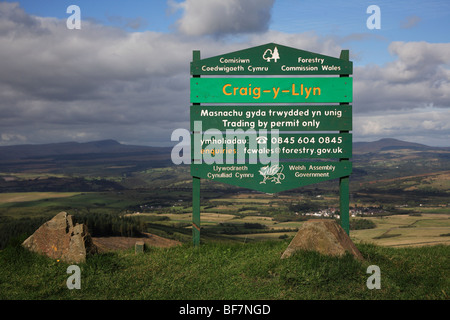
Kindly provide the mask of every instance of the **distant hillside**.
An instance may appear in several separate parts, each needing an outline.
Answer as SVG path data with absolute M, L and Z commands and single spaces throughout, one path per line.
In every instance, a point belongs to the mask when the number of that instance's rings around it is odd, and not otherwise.
M 0 172 L 6 173 L 11 172 L 82 173 L 108 172 L 112 170 L 116 175 L 145 170 L 154 167 L 170 166 L 173 164 L 171 160 L 172 147 L 156 147 L 129 145 L 122 144 L 114 140 L 103 140 L 83 143 L 69 142 L 34 145 L 20 145 L 0 147 Z M 447 157 L 450 153 L 450 148 L 444 148 L 430 147 L 422 144 L 407 142 L 395 139 L 383 139 L 373 142 L 354 142 L 353 147 L 354 158 L 375 153 L 382 157 L 381 151 L 392 151 L 403 149 L 418 151 L 423 155 L 439 154 Z
M 163 155 L 169 159 L 172 147 L 156 147 L 129 145 L 122 144 L 114 140 L 103 140 L 83 143 L 73 142 L 68 142 L 45 144 L 31 145 L 33 144 L 6 146 L 0 147 L 0 161 L 20 160 L 46 157 L 50 156 L 73 155 L 96 154 L 142 153 Z M 420 151 L 443 150 L 450 151 L 450 148 L 431 147 L 423 144 L 408 142 L 390 138 L 387 138 L 376 141 L 370 142 L 353 142 L 353 153 L 371 153 L 396 149 L 408 149 Z
M 73 142 L 53 143 L 49 144 L 29 145 L 22 145 L 6 146 L 0 147 L 0 161 L 11 160 L 20 160 L 52 156 L 65 155 L 88 154 L 113 153 L 113 154 L 122 153 L 138 153 L 165 154 L 170 153 L 171 148 L 165 148 L 141 146 L 125 145 L 113 140 L 103 140 L 101 141 L 96 141 L 83 143 Z
M 371 142 L 353 142 L 353 153 L 355 154 L 374 153 L 382 151 L 394 150 L 399 149 L 408 149 L 418 151 L 434 151 L 441 150 L 450 151 L 450 148 L 431 147 L 429 146 L 417 143 L 408 142 L 390 138 L 385 138 L 377 141 Z
M 125 145 L 113 140 L 104 140 L 84 143 L 73 142 L 69 142 L 35 145 L 24 145 L 6 146 L 0 147 L 0 172 L 23 172 L 28 171 L 39 172 L 59 172 L 74 173 L 102 171 L 106 169 L 116 169 L 125 168 L 125 171 L 132 170 L 161 166 L 166 166 L 171 164 L 171 148 L 167 147 L 156 147 Z

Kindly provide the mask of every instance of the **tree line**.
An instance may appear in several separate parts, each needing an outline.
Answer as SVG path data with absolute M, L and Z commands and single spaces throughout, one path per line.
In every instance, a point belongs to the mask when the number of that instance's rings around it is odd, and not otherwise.
M 126 217 L 115 214 L 101 213 L 77 213 L 72 215 L 74 224 L 79 223 L 83 223 L 87 225 L 89 233 L 93 237 L 121 236 L 124 237 L 138 237 L 142 236 L 146 229 L 145 223 L 140 219 L 133 217 Z M 23 241 L 32 234 L 43 224 L 49 220 L 49 217 L 27 218 L 14 219 L 0 216 L 0 251 L 13 242 Z
M 143 236 L 143 232 L 145 231 L 145 224 L 140 218 L 122 216 L 114 214 L 102 213 L 76 213 L 73 218 L 75 223 L 83 223 L 87 225 L 89 233 L 94 237 L 120 236 L 123 237 L 138 237 Z

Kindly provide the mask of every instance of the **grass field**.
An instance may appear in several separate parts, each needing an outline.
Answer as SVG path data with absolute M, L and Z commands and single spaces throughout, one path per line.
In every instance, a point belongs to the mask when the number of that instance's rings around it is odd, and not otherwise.
M 136 212 L 135 208 L 139 209 L 141 203 L 153 204 L 154 209 L 134 215 L 146 221 L 162 225 L 190 229 L 192 220 L 192 209 L 189 202 L 179 200 L 189 198 L 189 194 L 178 192 L 166 193 L 162 190 L 158 192 L 125 191 L 120 193 L 114 192 L 68 193 L 48 192 L 0 193 L 0 218 L 17 219 L 32 217 L 51 217 L 62 211 L 66 211 L 70 214 L 95 212 L 102 213 L 126 214 L 127 212 Z M 225 236 L 223 230 L 235 225 L 238 230 L 233 231 L 230 240 L 247 241 L 256 241 L 289 237 L 293 237 L 303 222 L 294 220 L 276 221 L 276 213 L 287 212 L 289 203 L 298 203 L 304 200 L 320 204 L 324 202 L 335 204 L 336 199 L 328 195 L 313 198 L 301 195 L 272 195 L 253 193 L 233 193 L 209 199 L 201 206 L 201 226 L 212 232 Z M 396 209 L 401 214 L 378 217 L 365 216 L 351 219 L 365 219 L 373 221 L 376 225 L 375 229 L 352 230 L 350 235 L 354 242 L 365 242 L 385 246 L 400 246 L 441 244 L 449 244 L 450 224 L 450 215 L 447 207 L 437 206 L 418 206 Z M 265 230 L 247 230 L 242 227 L 246 224 L 260 224 L 266 226 Z M 158 197 L 170 197 L 171 197 L 160 201 Z M 190 230 L 186 230 L 185 234 L 189 235 Z M 218 227 L 221 223 L 223 231 Z
M 80 194 L 80 192 L 28 192 L 24 193 L 0 193 L 0 206 L 7 203 L 15 203 L 35 201 L 43 200 L 48 199 L 63 198 L 75 196 Z
M 152 192 L 48 193 L 0 194 L 0 218 L 15 219 L 38 216 L 52 216 L 60 211 L 103 212 L 123 214 L 137 211 L 123 208 L 140 208 L 139 204 L 152 204 L 155 208 L 147 212 L 130 214 L 157 225 L 170 227 L 168 233 L 185 243 L 180 247 L 167 249 L 147 247 L 145 254 L 136 255 L 130 250 L 113 251 L 90 257 L 86 263 L 80 264 L 82 279 L 82 290 L 67 290 L 67 265 L 26 251 L 19 246 L 22 240 L 18 239 L 0 252 L 0 300 L 17 299 L 76 299 L 189 300 L 220 299 L 253 300 L 357 299 L 370 300 L 402 299 L 449 300 L 450 284 L 450 216 L 444 207 L 422 206 L 403 208 L 404 214 L 379 217 L 359 217 L 351 219 L 365 219 L 373 221 L 377 227 L 372 229 L 352 230 L 349 235 L 365 257 L 365 262 L 359 262 L 348 256 L 337 258 L 323 256 L 313 252 L 301 252 L 286 260 L 279 258 L 303 221 L 277 221 L 274 214 L 287 208 L 287 203 L 305 200 L 320 202 L 336 200 L 331 196 L 313 197 L 293 195 L 274 196 L 259 194 L 232 194 L 205 200 L 201 212 L 202 240 L 201 248 L 191 248 L 191 232 L 192 210 L 184 192 L 175 191 L 162 201 L 154 202 L 159 196 L 167 196 L 167 192 L 162 190 Z M 366 285 L 368 275 L 366 270 L 369 265 L 379 265 L 382 274 L 380 290 L 369 290 Z M 246 224 L 266 227 L 262 229 L 248 229 Z M 226 234 L 222 233 L 234 226 L 237 233 Z
M 421 216 L 399 215 L 386 216 L 382 218 L 378 217 L 351 218 L 354 219 L 364 219 L 372 221 L 376 224 L 376 228 L 360 230 L 352 230 L 350 233 L 351 239 L 355 242 L 371 243 L 383 246 L 410 246 L 444 244 L 450 244 L 450 214 L 422 214 Z M 277 223 L 272 217 L 266 216 L 246 216 L 241 218 L 231 214 L 207 213 L 201 213 L 201 225 L 204 227 L 227 223 L 233 224 L 258 223 L 266 225 L 271 231 L 267 233 L 261 232 L 248 234 L 244 233 L 238 235 L 238 238 L 249 240 L 264 240 L 273 239 L 285 235 L 292 237 L 295 235 L 297 229 L 300 228 L 303 222 L 299 221 L 294 221 Z M 192 219 L 192 214 L 188 213 L 180 214 L 143 213 L 136 216 L 144 217 L 167 217 L 170 219 L 160 223 L 164 224 L 183 223 L 190 226 Z M 277 233 L 272 231 L 278 229 L 293 229 L 290 231 L 284 231 Z
M 81 272 L 81 289 L 69 290 L 65 284 L 69 276 L 66 271 L 68 265 L 26 251 L 17 244 L 0 251 L 0 299 L 79 300 L 116 300 L 120 299 L 143 300 L 254 300 L 325 300 L 341 299 L 356 300 L 387 300 L 391 299 L 406 300 L 443 300 L 449 298 L 450 286 L 449 268 L 450 246 L 398 249 L 367 245 L 357 245 L 365 260 L 361 262 L 348 255 L 339 258 L 320 255 L 315 252 L 299 252 L 287 260 L 279 258 L 288 245 L 288 241 L 263 241 L 243 244 L 219 243 L 204 244 L 197 249 L 187 245 L 171 248 L 149 248 L 142 254 L 136 256 L 132 250 L 117 251 L 90 257 L 86 263 L 79 264 Z M 370 290 L 366 284 L 368 278 L 367 269 L 369 265 L 378 265 L 381 271 L 381 288 Z
M 377 226 L 375 229 L 357 230 L 351 232 L 351 238 L 356 242 L 370 242 L 378 245 L 394 247 L 397 246 L 417 246 L 421 245 L 450 244 L 450 214 L 421 214 L 420 216 L 412 215 L 394 215 L 381 218 L 364 218 L 369 220 L 374 221 Z

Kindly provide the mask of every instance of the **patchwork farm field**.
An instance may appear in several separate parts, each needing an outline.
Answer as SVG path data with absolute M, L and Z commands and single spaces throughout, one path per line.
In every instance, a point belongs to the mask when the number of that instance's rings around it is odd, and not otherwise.
M 148 191 L 128 191 L 122 192 L 81 193 L 77 192 L 44 192 L 6 193 L 0 194 L 0 224 L 27 218 L 49 219 L 62 210 L 74 215 L 105 214 L 133 218 L 144 228 L 143 232 L 155 233 L 161 236 L 189 243 L 191 239 L 192 207 L 189 200 L 190 192 L 159 193 Z M 305 220 L 320 218 L 334 218 L 321 216 L 317 212 L 327 212 L 327 204 L 338 207 L 338 198 L 332 194 L 310 196 L 303 194 L 274 195 L 255 193 L 238 193 L 223 194 L 219 197 L 204 199 L 201 208 L 201 226 L 205 241 L 233 241 L 242 242 L 289 239 L 293 237 Z M 391 212 L 387 209 L 381 214 L 361 214 L 351 217 L 351 221 L 358 223 L 358 221 L 370 222 L 371 228 L 351 229 L 350 234 L 353 241 L 391 247 L 420 246 L 439 244 L 450 244 L 450 214 L 447 207 L 419 206 L 397 208 Z M 302 203 L 309 204 L 310 213 L 303 211 Z M 350 206 L 358 206 L 355 202 Z
M 0 193 L 0 206 L 9 203 L 15 203 L 24 202 L 37 201 L 46 199 L 50 199 L 70 197 L 80 194 L 79 192 L 26 192 L 22 193 Z
M 415 246 L 442 244 L 450 244 L 450 214 L 425 214 L 421 217 L 416 217 L 398 215 L 383 217 L 385 218 L 367 218 L 355 217 L 351 220 L 366 219 L 374 222 L 376 227 L 372 229 L 356 230 L 351 230 L 350 234 L 351 238 L 354 242 L 372 243 L 378 245 L 392 247 Z M 222 224 L 235 224 L 256 223 L 264 225 L 270 232 L 261 231 L 257 233 L 241 233 L 237 237 L 247 241 L 256 240 L 265 240 L 289 237 L 293 237 L 304 222 L 290 222 L 278 223 L 270 217 L 266 216 L 238 218 L 229 214 L 201 213 L 202 225 L 205 228 Z M 186 228 L 190 228 L 192 214 L 158 214 L 146 213 L 139 216 L 144 217 L 167 217 L 171 220 L 165 222 L 166 224 L 179 223 L 186 223 Z M 276 232 L 277 228 L 283 230 L 282 232 Z
M 429 214 L 425 213 L 418 215 L 394 215 L 381 218 L 365 218 L 376 223 L 376 228 L 365 230 L 355 230 L 351 232 L 351 237 L 354 242 L 361 242 L 372 243 L 383 246 L 394 247 L 423 246 L 430 245 L 445 244 L 450 245 L 450 214 Z
M 220 234 L 227 234 L 225 229 L 233 226 L 237 228 L 241 227 L 241 232 L 232 233 L 231 239 L 245 241 L 257 241 L 289 238 L 294 236 L 303 223 L 308 219 L 321 218 L 312 216 L 291 216 L 292 220 L 285 221 L 277 219 L 277 215 L 271 214 L 271 209 L 281 210 L 286 207 L 288 203 L 298 201 L 298 196 L 288 196 L 274 197 L 270 195 L 239 194 L 210 200 L 208 206 L 202 206 L 201 215 L 201 225 L 205 232 L 213 230 Z M 371 221 L 375 227 L 369 229 L 351 230 L 350 235 L 354 242 L 370 243 L 383 246 L 396 247 L 441 244 L 450 244 L 450 215 L 447 208 L 439 207 L 422 207 L 409 207 L 407 211 L 412 213 L 393 214 L 388 212 L 378 216 L 359 216 L 351 217 L 351 221 L 366 220 Z M 133 216 L 153 221 L 160 220 L 156 222 L 167 226 L 183 226 L 187 229 L 191 229 L 192 213 L 184 211 L 180 213 L 148 212 L 129 214 Z M 246 233 L 243 227 L 247 224 L 260 228 L 256 231 Z M 323 198 L 336 202 L 332 197 L 321 197 L 317 202 L 324 201 Z

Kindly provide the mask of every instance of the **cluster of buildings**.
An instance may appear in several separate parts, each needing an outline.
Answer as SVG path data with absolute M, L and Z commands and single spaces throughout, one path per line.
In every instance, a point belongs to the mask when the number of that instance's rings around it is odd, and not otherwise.
M 350 212 L 349 213 L 351 217 L 364 216 L 371 216 L 381 214 L 386 212 L 382 208 L 374 207 L 357 207 L 355 208 L 350 208 Z M 324 217 L 339 218 L 339 209 L 337 208 L 329 208 L 325 209 L 321 209 L 316 212 L 300 213 L 296 212 L 296 215 L 301 215 L 319 217 Z

